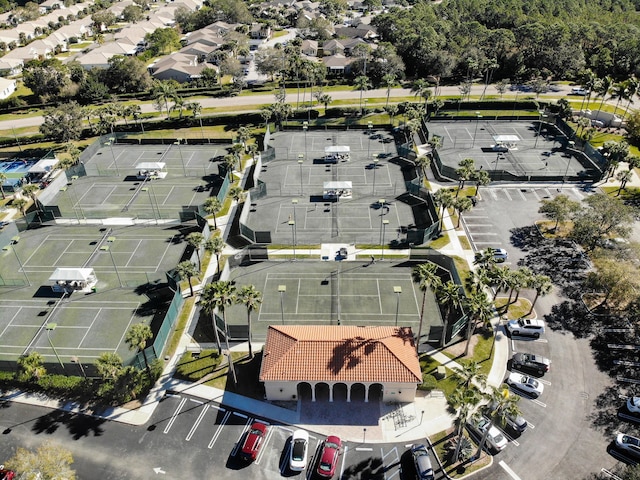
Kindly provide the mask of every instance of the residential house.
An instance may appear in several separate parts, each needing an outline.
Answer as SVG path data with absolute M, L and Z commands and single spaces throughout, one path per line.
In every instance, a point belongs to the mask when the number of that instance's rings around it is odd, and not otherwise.
M 153 77 L 159 80 L 175 80 L 181 83 L 184 83 L 200 77 L 201 73 L 204 68 L 211 68 L 213 67 L 199 62 L 197 55 L 189 55 L 182 53 L 175 53 L 161 59 L 149 66 L 149 70 Z
M 20 58 L 8 58 L 5 56 L 0 58 L 0 76 L 3 77 L 15 75 L 19 74 L 21 72 L 24 65 L 24 60 Z
M 4 78 L 0 78 L 0 100 L 4 100 L 10 96 L 15 92 L 16 88 L 16 80 Z
M 318 41 L 306 39 L 302 41 L 301 48 L 301 52 L 306 55 L 310 57 L 318 57 Z
M 252 23 L 250 31 L 250 39 L 258 39 L 263 40 L 271 38 L 271 29 L 268 24 L 260 23 Z
M 321 58 L 327 69 L 327 74 L 330 76 L 343 76 L 351 74 L 351 64 L 355 59 L 350 57 L 348 58 L 341 54 L 337 54 L 333 55 L 327 56 Z
M 332 55 L 341 54 L 346 56 L 350 56 L 353 49 L 356 45 L 368 43 L 360 38 L 354 38 L 350 39 L 348 38 L 346 39 L 335 39 L 329 40 L 323 44 L 323 51 L 325 55 Z
M 368 327 L 364 326 L 342 326 L 272 325 L 268 329 L 259 378 L 264 384 L 267 399 L 271 401 L 294 401 L 299 399 L 338 401 L 352 401 L 413 402 L 418 385 L 422 383 L 422 375 L 411 328 L 387 326 Z

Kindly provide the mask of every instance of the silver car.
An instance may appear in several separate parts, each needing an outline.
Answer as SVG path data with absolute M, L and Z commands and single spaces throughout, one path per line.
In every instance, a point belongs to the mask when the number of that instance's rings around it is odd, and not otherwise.
M 434 480 L 434 472 L 431 463 L 429 455 L 427 449 L 424 445 L 420 444 L 416 444 L 411 447 L 411 452 L 413 457 L 417 475 L 420 480 Z

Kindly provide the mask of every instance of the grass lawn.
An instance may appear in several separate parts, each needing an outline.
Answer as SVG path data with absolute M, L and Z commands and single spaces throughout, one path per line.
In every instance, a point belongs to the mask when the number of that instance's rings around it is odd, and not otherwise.
M 428 243 L 428 247 L 434 249 L 441 249 L 443 248 L 450 243 L 450 239 L 449 235 L 441 235 L 441 236 L 435 239 Z
M 568 236 L 572 229 L 573 222 L 559 222 L 557 228 L 555 228 L 556 222 L 552 220 L 544 220 L 540 221 L 536 221 L 536 225 L 541 234 L 546 238 L 564 238 Z
M 478 460 L 473 461 L 450 463 L 446 461 L 447 457 L 447 452 L 445 446 L 449 440 L 455 438 L 455 429 L 445 430 L 429 437 L 436 453 L 443 464 L 443 468 L 450 478 L 461 478 L 470 474 L 488 465 L 492 462 L 492 457 L 483 451 Z M 469 437 L 465 434 L 477 449 L 477 446 L 473 439 Z
M 527 299 L 523 298 L 519 298 L 517 302 L 513 302 L 507 306 L 508 297 L 498 297 L 494 303 L 499 314 L 504 317 L 511 319 L 516 318 L 535 318 L 534 312 L 529 313 L 531 309 L 531 302 Z

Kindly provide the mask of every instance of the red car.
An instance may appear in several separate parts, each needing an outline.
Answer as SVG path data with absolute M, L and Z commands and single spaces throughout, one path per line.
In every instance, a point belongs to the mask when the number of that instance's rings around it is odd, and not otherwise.
M 330 478 L 334 475 L 341 448 L 341 440 L 336 436 L 328 436 L 323 443 L 317 470 L 318 475 L 325 478 Z
M 15 477 L 15 473 L 14 471 L 5 469 L 4 465 L 0 465 L 0 480 L 13 480 Z
M 267 431 L 267 425 L 258 422 L 254 422 L 246 436 L 241 452 L 241 456 L 244 460 L 249 461 L 255 460 L 262 444 Z

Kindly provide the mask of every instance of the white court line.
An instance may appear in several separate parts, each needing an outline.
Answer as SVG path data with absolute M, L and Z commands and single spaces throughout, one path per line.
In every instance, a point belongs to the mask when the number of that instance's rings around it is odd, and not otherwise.
M 298 314 L 299 310 L 299 302 L 301 295 L 300 293 L 301 289 L 301 283 L 302 279 L 299 278 L 297 284 L 297 290 L 296 295 L 297 293 L 296 300 L 296 306 L 295 311 L 296 315 Z
M 163 432 L 165 434 L 167 434 L 171 428 L 182 408 L 186 402 L 188 398 L 182 398 L 179 404 L 176 408 Z
M 190 440 L 204 417 L 208 409 L 208 405 L 204 405 L 204 407 L 200 413 L 196 421 L 193 425 L 191 429 L 185 439 L 186 441 L 190 441 Z
M 125 265 L 125 268 L 128 268 L 130 263 L 133 259 L 135 257 L 136 253 L 140 246 L 142 242 L 142 240 L 138 240 L 138 242 L 133 252 L 131 252 L 130 256 Z
M 102 308 L 100 308 L 94 317 L 85 334 L 79 342 L 77 347 L 80 348 L 86 337 L 91 330 L 91 329 L 96 321 L 102 310 Z
M 500 461 L 499 464 L 505 471 L 508 474 L 515 480 L 521 480 L 519 476 L 515 474 L 515 472 L 509 467 L 507 465 L 504 461 Z
M 21 311 L 23 307 L 19 307 L 19 308 L 15 313 L 8 323 L 5 327 L 0 334 L 0 338 L 2 336 L 11 325 L 13 321 L 18 315 Z

